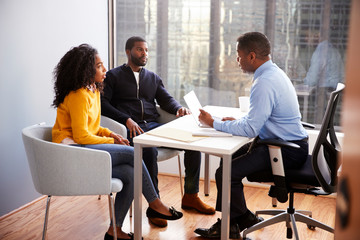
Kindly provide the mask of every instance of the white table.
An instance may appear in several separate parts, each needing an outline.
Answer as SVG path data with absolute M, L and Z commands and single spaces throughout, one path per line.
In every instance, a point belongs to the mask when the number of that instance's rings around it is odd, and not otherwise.
M 233 153 L 239 149 L 243 145 L 249 141 L 249 138 L 237 136 L 229 137 L 208 137 L 204 139 L 189 143 L 159 137 L 148 134 L 143 134 L 134 138 L 134 149 L 135 153 L 134 160 L 134 181 L 134 240 L 140 240 L 142 235 L 142 161 L 142 149 L 145 147 L 164 147 L 199 151 L 205 153 L 205 158 L 207 162 L 209 158 L 209 154 L 218 156 L 223 159 L 222 207 L 221 240 L 229 239 L 230 186 L 231 174 L 231 161 Z M 183 130 L 187 130 L 191 131 L 198 128 L 191 114 L 177 119 L 160 127 L 164 127 L 177 128 Z M 245 114 L 237 108 L 218 107 L 212 106 L 206 106 L 204 109 L 216 116 L 232 116 L 237 118 Z

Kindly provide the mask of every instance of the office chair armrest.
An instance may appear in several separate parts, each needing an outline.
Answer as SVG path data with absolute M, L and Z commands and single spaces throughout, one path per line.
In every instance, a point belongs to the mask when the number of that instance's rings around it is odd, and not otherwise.
M 33 148 L 37 155 L 36 155 L 38 178 L 42 179 L 41 189 L 37 189 L 39 193 L 50 195 L 60 196 L 109 194 L 111 190 L 111 157 L 109 153 L 105 151 L 66 145 L 39 140 L 34 140 Z
M 162 109 L 161 108 L 159 105 L 156 105 L 156 108 L 158 112 L 160 115 L 158 119 L 156 120 L 160 123 L 166 123 L 176 119 L 177 118 L 175 114 L 173 114 L 169 113 Z
M 264 144 L 268 145 L 281 147 L 285 147 L 300 148 L 300 146 L 294 143 L 282 140 L 276 139 L 260 139 L 256 142 L 259 144 Z
M 288 200 L 288 192 L 286 183 L 286 179 L 281 150 L 281 147 L 285 147 L 300 148 L 298 144 L 277 139 L 265 139 L 263 140 L 259 139 L 257 143 L 260 144 L 265 144 L 268 146 L 269 150 L 271 164 L 274 181 L 274 185 L 271 186 L 268 195 L 273 198 L 275 197 L 278 201 L 283 203 Z
M 306 122 L 302 122 L 300 123 L 304 126 L 302 127 L 313 129 L 315 129 L 315 126 L 312 124 Z

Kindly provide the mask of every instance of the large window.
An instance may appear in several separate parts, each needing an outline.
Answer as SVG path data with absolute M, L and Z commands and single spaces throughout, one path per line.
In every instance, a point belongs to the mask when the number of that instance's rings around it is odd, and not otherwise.
M 127 61 L 124 48 L 126 40 L 130 37 L 136 35 L 144 37 L 148 41 L 149 49 L 149 61 L 146 67 L 160 75 L 169 92 L 183 104 L 183 95 L 194 89 L 203 105 L 220 105 L 234 107 L 238 106 L 238 96 L 248 95 L 251 87 L 252 76 L 242 73 L 236 62 L 236 39 L 241 34 L 250 31 L 257 31 L 265 33 L 271 41 L 272 47 L 272 58 L 275 63 L 286 72 L 297 89 L 303 121 L 320 124 L 326 106 L 328 94 L 336 86 L 337 82 L 344 82 L 344 59 L 345 59 L 350 10 L 350 0 L 189 0 L 116 0 L 116 65 L 121 65 Z M 341 109 L 341 104 L 336 119 L 336 124 L 340 125 L 339 113 Z

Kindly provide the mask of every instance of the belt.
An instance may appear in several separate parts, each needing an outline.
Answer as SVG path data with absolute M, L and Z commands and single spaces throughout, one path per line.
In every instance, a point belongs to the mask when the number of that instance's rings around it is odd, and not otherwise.
M 307 144 L 308 140 L 308 137 L 298 140 L 290 141 L 288 142 L 301 142 L 299 141 L 306 142 Z

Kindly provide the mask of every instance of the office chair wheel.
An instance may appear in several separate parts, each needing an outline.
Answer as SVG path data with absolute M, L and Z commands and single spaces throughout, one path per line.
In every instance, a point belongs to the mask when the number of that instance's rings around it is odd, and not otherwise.
M 292 239 L 292 229 L 291 228 L 287 228 L 287 231 L 286 236 L 288 239 Z
M 308 229 L 313 230 L 315 230 L 315 226 L 311 225 L 307 225 Z

